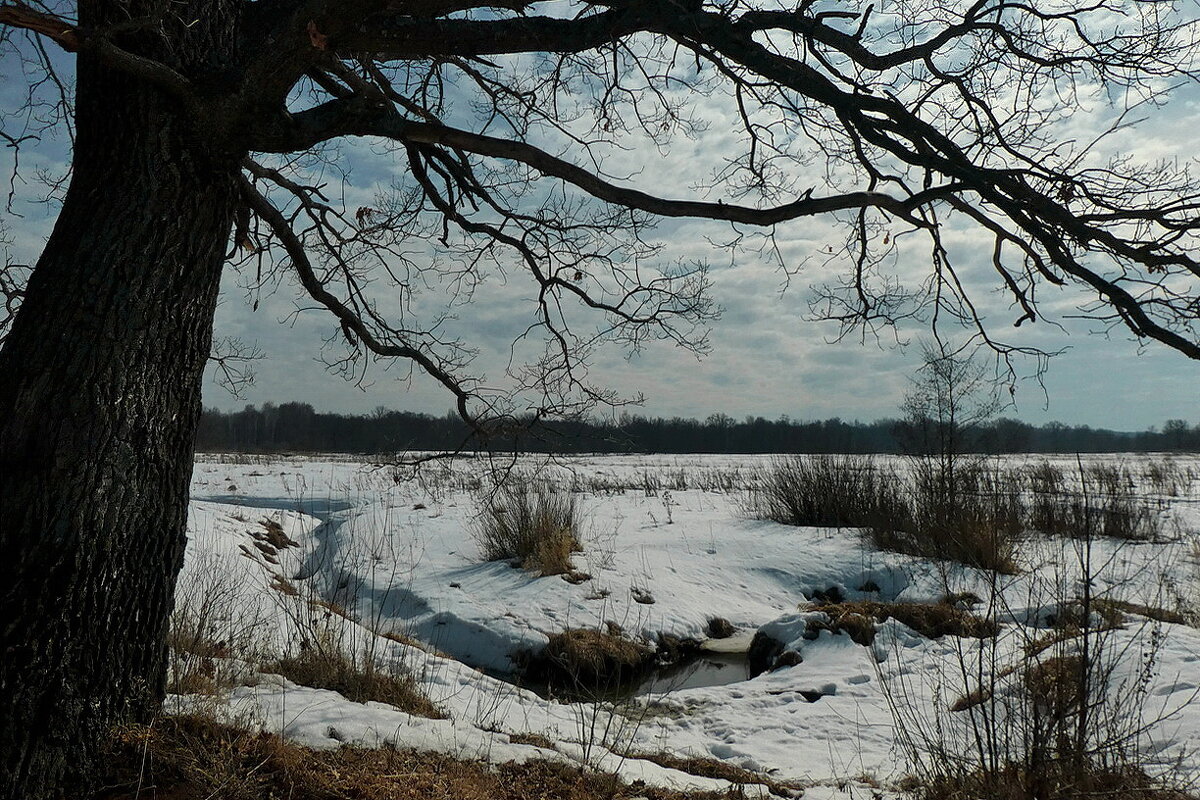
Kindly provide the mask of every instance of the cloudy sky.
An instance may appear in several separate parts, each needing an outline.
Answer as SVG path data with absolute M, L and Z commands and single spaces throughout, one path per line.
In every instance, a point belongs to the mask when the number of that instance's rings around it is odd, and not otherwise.
M 924 326 L 913 325 L 894 336 L 836 341 L 837 327 L 808 319 L 810 288 L 847 265 L 824 256 L 829 243 L 845 237 L 826 219 L 796 221 L 776 231 L 779 257 L 791 270 L 789 281 L 774 260 L 747 247 L 735 252 L 723 244 L 735 233 L 728 225 L 681 222 L 661 225 L 656 232 L 673 258 L 704 259 L 710 266 L 714 298 L 724 311 L 711 328 L 711 351 L 703 358 L 666 343 L 652 343 L 632 357 L 618 348 L 601 349 L 591 360 L 591 380 L 627 396 L 644 395 L 644 415 L 704 417 L 715 412 L 768 417 L 870 419 L 894 415 L 919 360 Z M 961 270 L 993 330 L 1017 343 L 1064 351 L 1052 360 L 1042 386 L 1032 376 L 1034 364 L 1020 362 L 1013 407 L 1005 413 L 1035 423 L 1053 420 L 1126 430 L 1150 427 L 1173 417 L 1200 423 L 1200 365 L 1159 345 L 1140 346 L 1119 329 L 1106 336 L 1096 325 L 1067 318 L 1079 302 L 1089 299 L 1073 290 L 1041 289 L 1042 310 L 1050 319 L 1012 331 L 1016 314 L 994 290 L 986 261 L 991 247 L 949 225 L 947 231 Z M 229 409 L 248 403 L 304 401 L 322 410 L 368 412 L 380 406 L 442 414 L 452 405 L 449 396 L 427 377 L 410 375 L 406 365 L 372 364 L 362 379 L 349 384 L 323 364 L 324 342 L 338 332 L 327 314 L 310 309 L 287 276 L 248 293 L 251 276 L 228 271 L 215 331 L 257 345 L 267 357 L 254 365 L 255 383 L 237 398 L 209 380 L 204 391 L 207 404 Z M 679 138 L 666 151 L 643 144 L 611 154 L 610 171 L 629 176 L 629 183 L 670 196 L 686 196 L 740 144 L 731 124 L 726 98 L 696 98 L 697 111 L 709 127 L 694 138 Z M 529 285 L 513 274 L 458 310 L 453 332 L 478 351 L 475 370 L 497 381 L 509 362 L 511 342 L 528 323 Z M 38 202 L 42 188 L 32 178 L 38 168 L 60 169 L 66 154 L 61 141 L 47 140 L 22 152 L 22 171 L 11 214 L 5 215 L 14 261 L 34 261 L 54 220 L 55 206 Z M 1200 124 L 1200 104 L 1193 93 L 1151 113 L 1142 128 L 1113 138 L 1106 147 L 1151 158 L 1191 158 L 1191 134 Z M 365 146 L 352 146 L 343 156 L 353 165 L 346 205 L 369 204 L 374 191 L 403 172 L 389 157 Z M 900 274 L 918 275 L 928 260 L 927 250 L 900 249 L 894 269 Z M 0 78 L 0 102 L 10 109 L 20 89 L 19 82 Z M 0 150 L 0 166 L 7 175 L 13 153 Z M 1081 112 L 1081 136 L 1095 119 Z M 10 64 L 0 64 L 0 75 L 16 75 Z M 580 326 L 595 326 L 597 320 L 581 317 Z

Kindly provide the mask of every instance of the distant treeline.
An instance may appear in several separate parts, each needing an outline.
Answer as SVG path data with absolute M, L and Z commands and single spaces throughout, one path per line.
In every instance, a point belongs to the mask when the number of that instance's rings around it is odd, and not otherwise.
M 718 413 L 703 420 L 624 415 L 616 422 L 547 422 L 518 435 L 488 442 L 493 450 L 519 449 L 533 452 L 668 453 L 904 453 L 899 421 L 886 419 L 868 423 L 835 419 L 819 421 L 768 420 L 760 417 L 738 420 Z M 204 409 L 196 446 L 202 451 L 383 453 L 410 450 L 453 450 L 471 444 L 467 427 L 454 415 L 442 416 L 379 409 L 368 415 L 322 413 L 303 403 L 265 404 L 260 408 L 249 405 L 237 412 Z M 1004 417 L 972 431 L 965 437 L 976 451 L 996 453 L 1062 453 L 1172 451 L 1200 452 L 1200 425 L 1190 427 L 1184 420 L 1168 420 L 1161 430 L 1122 432 L 1052 422 L 1037 426 Z

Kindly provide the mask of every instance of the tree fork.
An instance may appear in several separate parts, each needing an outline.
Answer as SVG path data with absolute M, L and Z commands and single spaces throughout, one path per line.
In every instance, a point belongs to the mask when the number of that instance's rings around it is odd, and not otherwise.
M 0 799 L 86 795 L 98 744 L 116 723 L 149 719 L 162 702 L 166 672 L 165 636 L 186 538 L 187 501 L 201 391 L 224 255 L 236 205 L 237 157 L 212 153 L 173 97 L 108 69 L 87 54 L 79 59 L 76 113 L 78 131 L 71 182 L 55 227 L 31 279 L 0 359 L 0 607 Z

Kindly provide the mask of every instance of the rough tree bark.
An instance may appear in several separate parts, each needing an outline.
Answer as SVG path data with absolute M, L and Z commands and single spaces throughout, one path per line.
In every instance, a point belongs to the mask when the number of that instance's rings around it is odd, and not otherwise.
M 214 152 L 169 96 L 82 56 L 78 62 L 76 145 L 71 183 L 55 228 L 31 278 L 26 298 L 0 357 L 0 568 L 0 797 L 33 798 L 86 794 L 96 743 L 114 723 L 145 719 L 161 704 L 165 681 L 165 631 L 183 551 L 194 438 L 221 270 L 237 197 L 235 156 Z

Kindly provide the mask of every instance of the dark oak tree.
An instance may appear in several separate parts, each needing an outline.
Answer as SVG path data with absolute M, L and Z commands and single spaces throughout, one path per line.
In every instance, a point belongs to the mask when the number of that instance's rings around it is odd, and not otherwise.
M 11 148 L 29 147 L 40 126 L 69 128 L 74 149 L 56 226 L 30 275 L 5 270 L 5 335 L 0 361 L 0 790 L 6 799 L 78 795 L 91 773 L 97 743 L 114 723 L 152 716 L 164 695 L 164 633 L 183 550 L 193 440 L 221 275 L 230 261 L 258 281 L 285 272 L 334 319 L 344 349 L 337 365 L 353 376 L 371 358 L 400 360 L 446 387 L 462 417 L 482 433 L 522 412 L 547 418 L 615 400 L 586 377 L 587 355 L 605 341 L 636 348 L 652 337 L 703 350 L 705 322 L 715 313 L 703 267 L 670 262 L 652 236 L 655 219 L 687 216 L 727 222 L 731 244 L 752 237 L 768 256 L 774 231 L 817 214 L 839 222 L 846 238 L 821 256 L 842 266 L 842 278 L 819 294 L 813 311 L 852 330 L 887 325 L 912 314 L 963 321 L 1002 355 L 1013 349 L 984 324 L 942 234 L 948 224 L 972 228 L 991 254 L 984 262 L 1024 323 L 1039 319 L 1038 291 L 1073 284 L 1091 293 L 1084 313 L 1200 359 L 1196 184 L 1184 165 L 1101 157 L 1102 147 L 1064 134 L 1062 124 L 1083 100 L 1113 109 L 1097 138 L 1151 112 L 1171 88 L 1194 79 L 1195 23 L 1163 0 L 1065 2 L 900 0 L 891 4 L 661 0 L 548 3 L 494 0 L 0 0 L 0 41 L 12 79 L 29 82 L 23 109 L 7 109 L 0 135 Z M 697 100 L 736 124 L 738 146 L 694 198 L 667 197 L 606 166 L 624 142 L 663 146 L 670 136 L 704 136 Z M 533 313 L 521 342 L 540 344 L 501 393 L 471 371 L 472 345 L 447 332 L 449 321 L 487 303 L 494 275 L 529 282 Z M 352 202 L 338 187 L 350 158 L 366 151 L 389 162 L 390 180 L 370 201 Z M 889 271 L 921 241 L 925 278 L 908 288 Z

